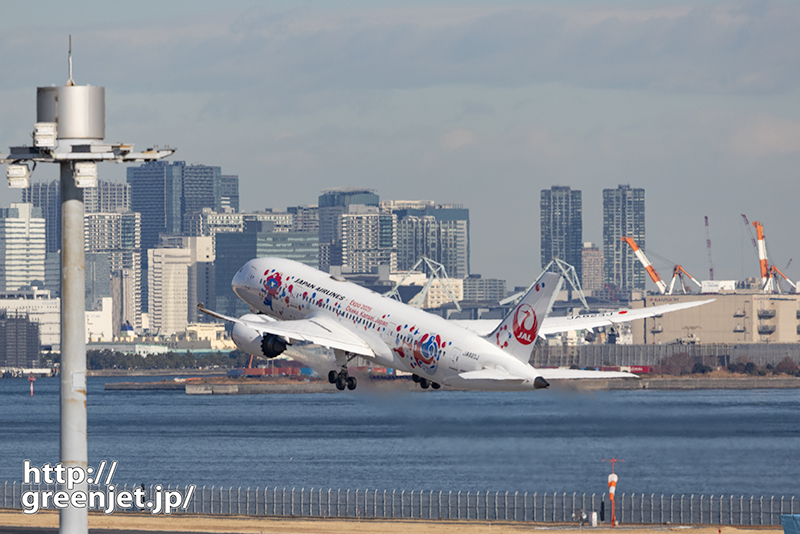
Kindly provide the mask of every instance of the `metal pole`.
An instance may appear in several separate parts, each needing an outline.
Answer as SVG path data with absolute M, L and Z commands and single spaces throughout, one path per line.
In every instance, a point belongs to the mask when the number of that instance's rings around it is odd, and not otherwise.
M 84 216 L 83 190 L 76 187 L 71 162 L 60 162 L 62 247 L 61 262 L 61 364 L 60 387 L 60 456 L 62 465 L 67 468 L 76 467 L 86 470 L 88 465 L 86 394 L 85 300 Z M 88 508 L 70 506 L 59 510 L 59 534 L 88 533 Z M 76 485 L 71 493 L 88 491 L 88 485 L 85 481 Z

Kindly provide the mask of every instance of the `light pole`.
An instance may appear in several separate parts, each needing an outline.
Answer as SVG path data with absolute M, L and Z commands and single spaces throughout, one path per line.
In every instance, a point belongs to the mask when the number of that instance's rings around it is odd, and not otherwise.
M 60 461 L 64 467 L 77 467 L 87 470 L 88 464 L 86 392 L 84 220 L 83 188 L 97 187 L 97 161 L 138 162 L 158 160 L 174 153 L 175 148 L 149 149 L 140 153 L 133 152 L 133 144 L 107 144 L 103 142 L 105 133 L 105 92 L 103 87 L 74 85 L 72 77 L 71 40 L 70 38 L 69 79 L 64 87 L 37 87 L 37 119 L 32 147 L 24 146 L 10 147 L 10 155 L 0 161 L 7 164 L 8 185 L 12 188 L 24 188 L 30 185 L 30 169 L 27 163 L 56 163 L 60 165 L 62 243 L 61 248 L 61 363 L 60 386 Z M 60 510 L 60 533 L 88 533 L 88 509 L 69 506 Z M 71 490 L 87 492 L 88 486 L 85 481 Z

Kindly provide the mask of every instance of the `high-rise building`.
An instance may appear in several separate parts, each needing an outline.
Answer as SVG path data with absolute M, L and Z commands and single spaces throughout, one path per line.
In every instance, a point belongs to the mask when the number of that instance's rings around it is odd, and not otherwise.
M 190 263 L 188 269 L 188 323 L 207 322 L 213 322 L 213 318 L 203 313 L 199 313 L 197 307 L 198 303 L 206 303 L 213 306 L 216 302 L 215 273 L 215 260 L 214 239 L 210 236 L 194 236 L 190 237 L 182 237 L 182 248 L 190 251 Z
M 102 297 L 112 296 L 116 290 L 120 296 L 128 296 L 128 304 L 124 305 L 114 302 L 115 310 L 121 313 L 125 309 L 125 319 L 115 316 L 115 324 L 127 321 L 136 329 L 141 328 L 141 296 L 142 291 L 141 246 L 141 214 L 130 211 L 118 211 L 111 213 L 87 213 L 84 217 L 84 232 L 85 250 L 87 257 L 87 309 Z M 122 287 L 114 287 L 115 277 L 118 284 L 123 279 L 132 286 L 129 291 L 123 291 Z M 102 268 L 106 269 L 105 282 L 101 282 L 97 275 L 103 273 Z M 92 292 L 90 282 L 96 286 L 98 290 Z M 91 258 L 93 265 L 93 270 L 89 270 Z M 105 262 L 98 260 L 99 256 L 105 258 Z
M 465 301 L 480 302 L 498 302 L 506 297 L 506 281 L 501 279 L 482 278 L 480 274 L 472 274 L 463 280 L 463 296 Z
M 195 165 L 184 166 L 183 177 L 183 214 L 182 231 L 183 235 L 201 235 L 198 220 L 203 208 L 210 208 L 220 213 L 222 204 L 221 191 L 222 187 L 221 178 L 221 168 L 217 166 Z
M 247 231 L 247 227 L 253 223 L 269 222 L 273 224 L 272 231 L 279 232 L 292 232 L 294 227 L 293 218 L 293 214 L 286 212 L 280 212 L 269 208 L 262 211 L 249 213 L 241 213 L 243 224 L 243 231 Z M 257 226 L 257 228 L 262 228 L 262 226 Z
M 39 367 L 40 347 L 40 339 L 39 324 L 23 312 L 0 310 L 0 367 L 17 367 L 24 368 Z
M 38 324 L 40 341 L 43 350 L 60 352 L 61 316 L 60 298 L 53 298 L 49 291 L 34 288 L 8 292 L 0 291 L 0 310 L 26 315 L 34 322 Z
M 287 207 L 287 212 L 293 215 L 293 231 L 300 232 L 310 232 L 319 233 L 319 207 L 316 205 L 308 205 L 304 206 Z
M 597 291 L 603 289 L 603 253 L 593 242 L 584 242 L 582 252 L 582 275 L 580 279 L 582 290 L 588 294 L 593 291 Z
M 127 168 L 127 181 L 130 186 L 131 210 L 141 214 L 141 248 L 145 250 L 155 247 L 159 243 L 161 234 L 180 234 L 182 218 L 182 181 L 185 162 L 179 161 L 175 162 L 158 161 Z
M 188 270 L 191 263 L 191 251 L 180 248 L 156 248 L 148 250 L 148 311 L 151 331 L 166 336 L 185 331 L 188 321 Z
M 376 273 L 379 265 L 387 265 L 391 271 L 397 271 L 396 232 L 396 216 L 388 209 L 358 204 L 351 204 L 339 217 L 341 228 L 341 260 L 342 272 L 357 274 L 365 274 Z
M 239 180 L 238 175 L 221 175 L 220 190 L 220 197 L 221 211 L 226 211 L 227 208 L 235 212 L 240 212 L 239 195 Z
M 164 160 L 146 163 L 138 167 L 127 167 L 127 182 L 130 186 L 131 210 L 141 214 L 141 311 L 147 310 L 149 293 L 147 286 L 149 279 L 147 275 L 147 250 L 156 247 L 160 241 L 162 234 L 177 235 L 181 233 L 183 196 L 183 171 L 186 165 L 184 161 L 168 162 Z
M 30 203 L 12 203 L 10 208 L 0 209 L 0 291 L 14 291 L 37 282 L 39 287 L 44 287 L 45 278 L 46 237 L 45 224 L 41 209 L 35 207 Z
M 51 182 L 32 182 L 28 188 L 22 189 L 21 194 L 21 201 L 24 203 L 30 203 L 36 208 L 40 208 L 42 216 L 45 220 L 46 244 L 46 253 L 57 253 L 61 248 L 61 229 L 60 216 L 61 212 L 60 183 L 58 179 Z
M 342 230 L 341 215 L 347 211 L 347 207 L 352 204 L 379 207 L 379 197 L 373 189 L 343 188 L 324 189 L 319 197 L 319 269 L 329 273 L 330 266 L 342 266 Z
M 397 268 L 402 271 L 411 269 L 423 255 L 443 265 L 450 278 L 464 278 L 468 276 L 470 267 L 469 222 L 469 210 L 458 204 L 436 204 L 432 201 L 386 201 L 380 205 L 393 211 L 397 218 Z
M 98 180 L 98 187 L 88 188 L 84 189 L 84 195 L 85 213 L 97 213 L 106 212 L 127 211 L 131 209 L 131 187 L 129 183 L 115 182 L 103 180 Z
M 645 207 L 644 188 L 632 188 L 628 185 L 621 185 L 616 189 L 603 189 L 603 239 L 604 273 L 605 282 L 626 290 L 644 290 L 646 272 L 629 247 L 621 238 L 626 236 L 634 239 L 641 249 L 645 249 Z
M 556 258 L 563 260 L 574 267 L 579 280 L 581 279 L 582 261 L 581 262 L 582 242 L 582 200 L 581 191 L 577 191 L 565 186 L 554 186 L 547 190 L 541 190 L 540 209 L 540 235 L 541 263 L 543 268 Z
M 229 315 L 241 315 L 248 312 L 249 308 L 243 301 L 234 295 L 231 289 L 231 280 L 238 270 L 248 261 L 257 257 L 272 256 L 288 258 L 318 269 L 319 242 L 317 234 L 310 232 L 274 232 L 272 220 L 249 224 L 246 231 L 239 233 L 220 233 L 216 235 L 215 248 L 216 310 Z

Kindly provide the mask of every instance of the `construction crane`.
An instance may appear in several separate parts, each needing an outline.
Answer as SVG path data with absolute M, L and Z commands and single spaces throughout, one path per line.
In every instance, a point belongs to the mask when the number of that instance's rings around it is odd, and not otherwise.
M 770 276 L 771 280 L 777 280 L 777 275 L 783 278 L 789 285 L 796 294 L 797 290 L 797 286 L 783 273 L 779 269 L 773 265 L 770 270 Z M 773 284 L 775 289 L 780 294 L 780 287 L 777 281 Z
M 774 289 L 771 277 L 771 272 L 769 267 L 765 237 L 763 231 L 763 225 L 758 221 L 753 221 L 752 224 L 755 227 L 757 235 L 757 250 L 760 266 L 761 281 L 765 292 L 770 291 Z
M 662 295 L 666 293 L 667 289 L 666 283 L 662 280 L 655 270 L 650 262 L 641 250 L 633 238 L 624 236 L 620 238 L 630 246 L 636 257 L 644 267 Z
M 698 288 L 702 289 L 702 284 L 686 272 L 684 268 L 680 265 L 676 265 L 673 270 L 673 275 L 667 294 L 672 295 L 675 284 L 676 279 L 680 279 L 681 288 L 683 293 L 686 294 L 687 293 L 686 286 L 684 282 L 684 276 L 688 277 Z
M 421 308 L 427 294 L 434 280 L 438 280 L 444 290 L 460 313 L 461 308 L 454 291 L 449 283 L 449 278 L 443 265 L 424 256 L 422 256 L 408 272 L 404 278 L 391 290 L 383 295 L 401 301 L 398 289 L 416 270 L 420 266 L 424 263 L 430 271 L 431 274 L 422 290 L 411 299 L 408 304 L 417 308 Z
M 781 293 L 780 279 L 782 278 L 792 289 L 793 292 L 797 293 L 797 286 L 782 272 L 775 266 L 769 264 L 766 241 L 763 229 L 763 224 L 759 221 L 754 221 L 748 224 L 748 230 L 751 234 L 751 238 L 756 251 L 759 262 L 760 272 L 763 291 L 766 293 Z M 756 237 L 753 239 L 752 232 L 749 228 L 750 224 L 756 229 Z M 744 214 L 742 216 L 746 224 L 749 222 Z M 792 263 L 790 258 L 786 268 Z
M 705 216 L 706 243 L 709 263 L 709 272 L 710 280 L 714 281 L 714 270 L 711 249 L 711 242 L 710 237 L 708 217 Z

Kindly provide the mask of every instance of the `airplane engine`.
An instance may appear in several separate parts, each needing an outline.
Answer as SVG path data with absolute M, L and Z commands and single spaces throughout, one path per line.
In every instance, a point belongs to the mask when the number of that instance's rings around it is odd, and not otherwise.
M 273 334 L 267 334 L 266 336 L 262 336 L 261 346 L 262 352 L 267 358 L 272 358 L 276 357 L 286 350 L 287 346 L 286 342 L 279 337 Z
M 268 358 L 273 358 L 279 355 L 286 350 L 287 346 L 286 342 L 278 336 L 271 334 L 262 335 L 262 331 L 257 328 L 258 321 L 267 322 L 256 315 L 245 315 L 241 319 L 251 324 L 235 323 L 231 335 L 233 341 L 239 349 L 250 354 L 262 354 Z

